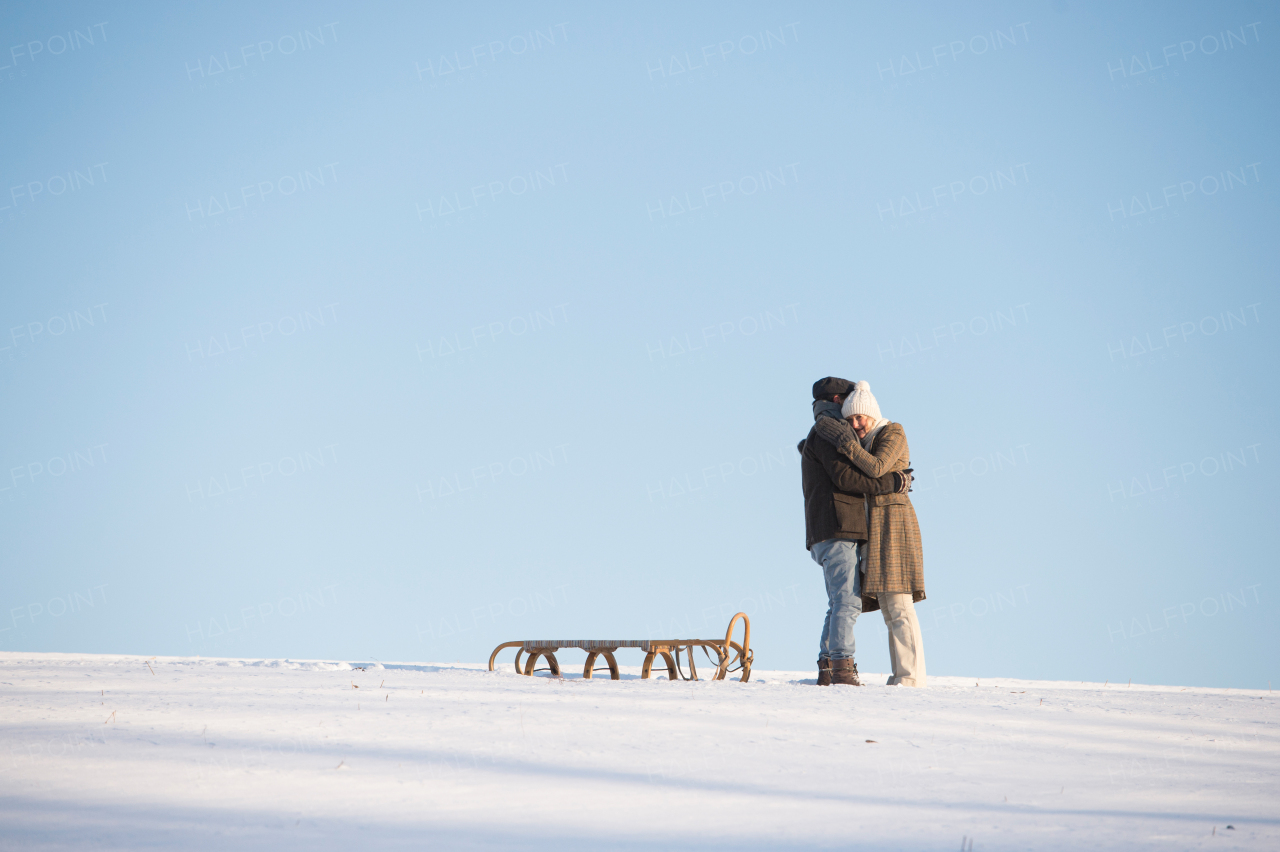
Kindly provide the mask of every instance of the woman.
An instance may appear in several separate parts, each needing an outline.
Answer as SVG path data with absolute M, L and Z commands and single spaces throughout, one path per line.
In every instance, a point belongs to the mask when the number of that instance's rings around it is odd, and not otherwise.
M 863 576 L 863 612 L 881 609 L 889 634 L 889 646 L 893 673 L 887 685 L 925 687 L 926 675 L 922 641 L 913 603 L 925 599 L 922 548 L 917 518 L 907 493 L 868 496 L 868 540 L 859 547 Z M 859 381 L 845 400 L 841 412 L 847 423 L 828 417 L 819 418 L 815 429 L 870 478 L 909 468 L 909 449 L 902 425 L 885 420 L 867 382 Z

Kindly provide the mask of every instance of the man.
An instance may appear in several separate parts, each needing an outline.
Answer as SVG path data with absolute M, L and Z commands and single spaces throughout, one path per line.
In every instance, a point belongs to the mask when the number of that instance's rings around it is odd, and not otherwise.
M 844 684 L 860 686 L 855 659 L 854 625 L 862 610 L 861 587 L 857 543 L 867 540 L 867 514 L 865 496 L 908 491 L 911 483 L 910 472 L 893 472 L 873 480 L 860 472 L 827 441 L 822 439 L 812 430 L 798 446 L 802 459 L 802 486 L 805 500 L 806 546 L 815 562 L 822 566 L 829 604 L 822 633 L 818 663 L 818 685 Z M 814 419 L 824 415 L 841 419 L 840 409 L 846 395 L 855 390 L 855 382 L 827 376 L 812 387 Z

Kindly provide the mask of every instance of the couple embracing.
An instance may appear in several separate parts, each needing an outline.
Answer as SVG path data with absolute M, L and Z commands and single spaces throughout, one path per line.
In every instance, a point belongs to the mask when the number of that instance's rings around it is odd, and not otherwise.
M 921 539 L 917 519 L 908 495 L 912 481 L 908 447 L 902 425 L 884 419 L 867 382 L 828 377 L 813 384 L 814 427 L 798 447 L 801 453 L 806 525 L 806 547 L 823 572 L 829 604 L 821 636 L 817 685 L 860 685 L 855 658 L 854 626 L 860 613 L 881 610 L 887 629 L 892 672 L 888 685 L 924 687 L 926 683 L 924 652 L 914 603 L 925 598 Z

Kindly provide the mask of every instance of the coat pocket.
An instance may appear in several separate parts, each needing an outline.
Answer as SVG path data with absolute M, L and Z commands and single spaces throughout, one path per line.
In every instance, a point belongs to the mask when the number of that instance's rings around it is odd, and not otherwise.
M 866 528 L 865 502 L 863 498 L 837 493 L 832 494 L 838 531 L 843 532 L 865 532 Z
M 909 495 L 905 493 L 890 493 L 892 494 L 875 495 L 871 498 L 874 506 L 907 505 L 911 504 Z

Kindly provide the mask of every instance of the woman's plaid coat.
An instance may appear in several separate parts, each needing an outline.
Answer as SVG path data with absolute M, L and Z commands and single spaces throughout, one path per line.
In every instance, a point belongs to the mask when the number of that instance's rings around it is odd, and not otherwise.
M 865 573 L 862 590 L 864 612 L 879 610 L 877 594 L 912 594 L 914 603 L 926 599 L 923 571 L 923 554 L 917 516 L 907 493 L 867 496 L 868 526 L 868 539 L 865 545 Z M 870 475 L 909 468 L 909 451 L 904 431 L 899 423 L 889 423 L 878 433 L 868 453 L 854 438 L 838 447 L 857 467 Z

